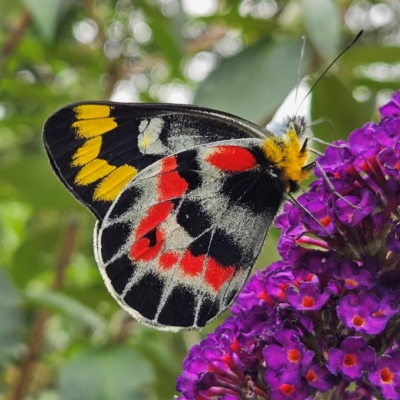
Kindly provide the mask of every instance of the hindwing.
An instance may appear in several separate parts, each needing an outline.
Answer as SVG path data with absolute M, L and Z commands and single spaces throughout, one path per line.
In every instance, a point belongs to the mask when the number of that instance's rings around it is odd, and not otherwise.
M 178 330 L 202 327 L 217 316 L 230 305 L 245 281 L 260 251 L 268 229 L 283 199 L 284 187 L 271 168 L 262 152 L 262 139 L 237 139 L 203 145 L 164 158 L 154 163 L 141 172 L 125 186 L 95 230 L 95 247 L 96 259 L 107 287 L 122 307 L 139 320 L 160 329 Z
M 141 171 L 156 161 L 160 159 L 192 147 L 222 140 L 255 137 L 264 137 L 267 131 L 254 124 L 226 113 L 188 105 L 154 104 L 129 104 L 106 102 L 75 103 L 61 109 L 52 115 L 45 123 L 43 137 L 46 150 L 53 168 L 60 179 L 79 201 L 85 205 L 101 220 L 114 200 L 127 184 Z

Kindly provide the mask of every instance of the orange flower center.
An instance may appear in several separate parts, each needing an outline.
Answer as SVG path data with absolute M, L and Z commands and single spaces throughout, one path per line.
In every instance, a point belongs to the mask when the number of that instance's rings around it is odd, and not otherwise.
M 313 298 L 308 296 L 305 296 L 302 301 L 302 305 L 303 307 L 308 308 L 312 307 L 314 304 L 315 303 Z
M 282 384 L 279 388 L 282 393 L 288 396 L 294 392 L 294 386 L 289 384 Z
M 389 368 L 385 367 L 383 368 L 382 368 L 380 372 L 380 376 L 381 382 L 385 384 L 389 384 L 392 383 L 393 375 L 390 370 Z
M 306 380 L 310 382 L 312 382 L 316 381 L 317 377 L 317 376 L 314 371 L 310 370 L 309 370 L 305 376 Z
M 355 315 L 352 320 L 352 323 L 356 326 L 362 327 L 364 325 L 365 321 L 366 320 L 357 315 Z
M 357 357 L 355 354 L 346 354 L 343 360 L 343 363 L 345 367 L 352 367 L 356 365 Z
M 353 279 L 345 279 L 345 282 L 347 285 L 355 287 L 357 285 L 357 281 L 356 281 Z
M 299 351 L 295 349 L 290 349 L 292 350 L 289 350 L 287 354 L 288 354 L 288 359 L 290 362 L 297 363 L 300 359 L 300 353 Z
M 328 216 L 326 216 L 320 219 L 319 220 L 319 221 L 323 227 L 325 227 L 331 222 L 331 218 Z

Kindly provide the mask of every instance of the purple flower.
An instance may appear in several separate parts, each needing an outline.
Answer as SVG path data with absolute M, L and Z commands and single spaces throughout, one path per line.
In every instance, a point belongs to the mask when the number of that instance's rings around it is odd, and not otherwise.
M 311 363 L 313 356 L 313 352 L 307 350 L 301 342 L 297 331 L 286 329 L 278 329 L 273 336 L 276 342 L 265 347 L 263 351 L 263 356 L 267 370 L 272 370 L 279 373 L 285 372 L 285 382 L 290 382 L 295 383 L 299 381 L 301 377 L 306 373 Z
M 386 292 L 381 299 L 377 295 L 370 293 L 362 293 L 358 295 L 350 294 L 342 298 L 338 304 L 337 309 L 337 314 L 340 320 L 349 328 L 353 329 L 357 332 L 369 334 L 375 334 L 379 333 L 385 328 L 388 321 L 398 310 L 398 307 L 394 308 L 392 306 L 395 302 L 393 297 L 390 292 Z
M 323 156 L 317 158 L 315 172 L 317 179 L 311 183 L 308 191 L 297 198 L 299 205 L 285 204 L 282 214 L 276 218 L 276 225 L 281 231 L 278 248 L 281 259 L 263 271 L 258 271 L 245 286 L 231 309 L 232 316 L 190 351 L 184 362 L 183 371 L 177 382 L 177 391 L 181 393 L 180 399 L 240 399 L 303 400 L 317 398 L 340 398 L 345 400 L 400 399 L 400 205 L 400 91 L 380 110 L 382 119 L 379 123 L 368 123 L 351 134 L 347 143 L 341 141 L 334 147 L 328 147 Z
M 335 203 L 335 212 L 337 216 L 338 220 L 349 226 L 356 226 L 359 222 L 372 213 L 377 203 L 376 196 L 370 191 L 365 189 L 361 189 L 359 193 L 356 194 L 354 190 L 352 196 L 344 196 L 343 198 L 339 198 Z
M 387 236 L 386 243 L 387 248 L 391 251 L 395 253 L 400 253 L 400 223 L 398 222 L 393 222 L 393 223 L 389 232 Z
M 376 284 L 373 271 L 371 269 L 365 268 L 361 266 L 350 260 L 341 260 L 335 269 L 334 274 L 335 279 L 339 281 L 343 286 L 344 289 L 350 291 L 360 288 L 364 288 L 366 289 L 374 287 Z
M 329 371 L 335 375 L 341 374 L 344 377 L 350 381 L 354 381 L 361 378 L 363 371 L 370 371 L 373 369 L 375 362 L 375 351 L 365 343 L 364 339 L 360 337 L 347 337 L 342 343 L 339 348 L 330 348 L 328 355 L 328 362 L 327 367 Z
M 376 139 L 375 133 L 377 128 L 377 125 L 371 122 L 364 125 L 363 127 L 356 130 L 351 134 L 348 140 L 350 146 L 353 151 L 357 156 L 365 158 L 374 157 L 378 153 L 380 146 Z
M 391 98 L 391 99 L 388 104 L 386 104 L 379 109 L 380 113 L 382 117 L 387 117 L 396 116 L 400 115 L 400 92 L 396 92 Z
M 287 288 L 285 292 L 287 302 L 291 305 L 298 310 L 316 310 L 321 309 L 330 297 L 330 293 L 327 287 L 321 294 L 318 286 L 312 283 L 305 282 L 301 282 L 296 289 L 292 287 Z
M 301 220 L 305 227 L 309 230 L 315 232 L 316 235 L 321 237 L 328 236 L 334 233 L 336 227 L 333 222 L 333 214 L 330 208 L 326 202 L 319 200 L 312 200 L 308 194 L 300 196 L 299 203 L 303 205 L 308 212 L 307 214 L 303 214 Z
M 374 387 L 380 390 L 385 399 L 400 399 L 400 351 L 396 351 L 391 353 L 384 355 L 378 358 L 376 364 L 376 369 L 369 376 L 369 380 Z
M 394 176 L 399 174 L 400 166 L 400 159 L 399 152 L 392 149 L 391 149 L 386 148 L 380 152 L 378 156 L 380 162 L 385 169 L 389 174 L 394 175 Z
M 309 386 L 318 390 L 321 392 L 325 392 L 333 387 L 333 386 L 337 380 L 335 378 L 328 370 L 326 367 L 322 367 L 318 364 L 314 363 L 316 364 L 311 365 L 307 372 L 305 376 Z
M 324 173 L 329 175 L 336 176 L 338 171 L 345 165 L 350 168 L 354 158 L 354 157 L 347 145 L 344 141 L 339 141 L 335 143 L 335 147 L 327 147 L 324 154 L 318 158 L 318 162 L 320 166 L 324 171 Z M 322 177 L 321 171 L 318 168 L 315 172 L 316 176 L 320 178 Z M 340 147 L 340 151 L 336 150 L 338 145 Z
M 268 399 L 275 400 L 299 400 L 306 399 L 309 394 L 309 389 L 306 384 L 302 382 L 292 383 L 285 382 L 282 378 L 278 377 L 276 372 L 272 371 L 268 371 L 266 374 L 265 381 L 271 389 L 270 390 Z

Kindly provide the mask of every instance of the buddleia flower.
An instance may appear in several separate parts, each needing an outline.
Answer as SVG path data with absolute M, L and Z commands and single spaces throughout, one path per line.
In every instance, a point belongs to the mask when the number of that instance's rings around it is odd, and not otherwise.
M 178 377 L 176 387 L 181 399 L 259 399 L 282 400 L 322 399 L 400 399 L 400 221 L 400 91 L 385 105 L 380 108 L 380 123 L 368 123 L 351 133 L 347 142 L 339 141 L 326 149 L 324 155 L 316 159 L 315 178 L 308 191 L 297 198 L 300 206 L 287 202 L 275 223 L 282 233 L 277 247 L 281 258 L 263 271 L 257 271 L 243 289 L 231 309 L 232 316 L 191 350 L 184 361 L 182 374 Z

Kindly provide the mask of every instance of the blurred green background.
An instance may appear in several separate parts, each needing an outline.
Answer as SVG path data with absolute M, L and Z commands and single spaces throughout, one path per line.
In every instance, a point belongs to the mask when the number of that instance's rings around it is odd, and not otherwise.
M 330 121 L 313 127 L 314 134 L 330 143 L 334 137 L 346 138 L 353 129 L 377 117 L 377 109 L 400 85 L 400 1 L 261 0 L 0 0 L 0 399 L 80 400 L 171 399 L 174 394 L 175 378 L 180 373 L 182 360 L 189 348 L 204 336 L 205 332 L 168 333 L 154 331 L 134 321 L 114 302 L 103 284 L 92 254 L 92 231 L 95 218 L 74 200 L 52 173 L 42 147 L 41 128 L 46 118 L 61 105 L 80 100 L 147 101 L 193 103 L 230 112 L 264 125 L 270 120 L 279 106 L 297 84 L 302 34 L 307 42 L 300 74 L 306 84 L 311 85 L 327 65 L 354 37 L 360 29 L 366 30 L 359 42 L 340 59 L 314 89 L 305 110 L 311 121 L 323 118 Z M 272 231 L 257 265 L 262 268 L 277 258 L 276 245 L 277 231 Z M 294 114 L 305 94 L 300 91 L 296 105 L 288 106 L 284 112 Z

